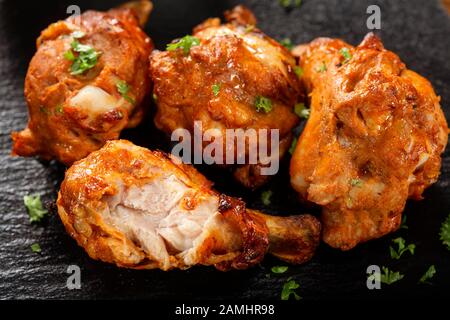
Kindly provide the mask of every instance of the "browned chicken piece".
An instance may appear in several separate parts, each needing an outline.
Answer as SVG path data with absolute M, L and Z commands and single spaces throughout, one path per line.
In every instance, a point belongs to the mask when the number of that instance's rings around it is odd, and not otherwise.
M 122 129 L 136 126 L 143 118 L 143 108 L 141 102 L 150 89 L 150 80 L 148 74 L 148 57 L 154 46 L 139 26 L 138 20 L 144 21 L 151 9 L 151 4 L 148 0 L 132 3 L 131 8 L 119 8 L 104 12 L 88 11 L 79 16 L 73 16 L 63 21 L 56 22 L 43 31 L 37 41 L 37 51 L 30 63 L 25 82 L 25 94 L 30 116 L 27 128 L 20 132 L 12 132 L 13 146 L 13 154 L 23 156 L 39 156 L 45 159 L 55 159 L 67 165 L 85 157 L 91 152 L 100 148 L 107 140 L 117 139 Z
M 379 38 L 373 34 L 368 34 L 360 45 L 355 47 L 336 39 L 319 38 L 309 44 L 297 47 L 293 52 L 299 57 L 304 73 L 303 77 L 310 99 L 311 115 L 293 154 L 290 170 L 292 185 L 303 198 L 322 206 L 323 240 L 331 246 L 345 250 L 351 249 L 359 243 L 382 236 L 398 229 L 407 198 L 420 199 L 424 190 L 438 179 L 441 162 L 440 156 L 447 143 L 448 127 L 437 97 L 430 83 L 423 77 L 408 69 L 396 54 L 385 49 Z
M 245 202 L 218 193 L 211 189 L 211 183 L 192 167 L 181 163 L 180 159 L 170 157 L 161 152 L 153 152 L 124 140 L 108 141 L 103 148 L 92 153 L 86 158 L 77 162 L 67 171 L 58 196 L 58 212 L 68 232 L 87 252 L 91 258 L 113 263 L 117 266 L 138 269 L 149 269 L 158 268 L 164 270 L 175 268 L 185 269 L 197 264 L 204 265 L 214 265 L 218 270 L 243 269 L 259 263 L 267 252 L 291 263 L 303 263 L 311 258 L 320 240 L 320 225 L 317 219 L 309 215 L 284 217 L 268 216 L 254 210 L 246 209 Z
M 269 176 L 261 173 L 262 162 L 260 158 L 253 162 L 249 162 L 248 151 L 251 147 L 247 141 L 245 150 L 239 153 L 236 147 L 237 141 L 230 138 L 228 142 L 225 135 L 225 129 L 254 129 L 260 133 L 259 129 L 279 129 L 280 142 L 279 155 L 280 159 L 289 148 L 292 138 L 291 130 L 299 121 L 293 110 L 301 91 L 299 79 L 295 72 L 295 59 L 285 48 L 255 27 L 256 20 L 252 12 L 241 5 L 224 14 L 229 23 L 221 24 L 218 18 L 210 18 L 194 29 L 193 35 L 200 43 L 187 50 L 180 49 L 162 52 L 153 51 L 150 61 L 150 70 L 158 106 L 155 123 L 158 128 L 169 134 L 180 127 L 194 132 L 194 122 L 201 121 L 203 134 L 208 129 L 217 129 L 228 147 L 223 148 L 223 164 L 229 152 L 234 160 L 234 165 L 227 164 L 233 169 L 236 179 L 249 188 L 255 188 L 263 185 Z M 258 107 L 258 103 L 267 102 L 269 98 L 270 107 L 264 111 Z M 245 159 L 245 163 L 237 165 L 237 159 Z M 269 132 L 266 141 L 270 141 L 271 136 Z M 257 144 L 264 143 L 262 139 L 258 139 Z M 235 153 L 228 146 L 234 147 Z

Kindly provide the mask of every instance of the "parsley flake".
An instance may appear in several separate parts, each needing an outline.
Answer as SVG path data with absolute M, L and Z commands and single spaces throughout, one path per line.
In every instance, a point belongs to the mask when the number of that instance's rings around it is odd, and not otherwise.
M 415 248 L 415 244 L 410 244 L 406 246 L 405 244 L 405 240 L 400 237 L 392 240 L 392 241 L 398 245 L 398 249 L 397 251 L 391 246 L 389 247 L 390 251 L 390 254 L 391 258 L 399 260 L 401 256 L 402 256 L 404 252 L 409 251 L 411 255 L 414 255 Z
M 431 265 L 422 277 L 420 278 L 419 283 L 424 283 L 431 284 L 431 282 L 427 281 L 432 278 L 433 278 L 436 272 L 436 269 L 434 265 Z
M 352 187 L 361 187 L 363 184 L 362 180 L 358 179 L 351 179 L 351 183 L 350 181 Z
M 220 86 L 221 88 L 220 84 L 216 83 L 217 84 L 213 84 L 212 87 L 212 91 L 214 95 L 215 96 L 217 97 L 220 91 Z
M 299 288 L 299 284 L 294 280 L 290 277 L 289 277 L 287 281 L 283 286 L 281 294 L 281 300 L 289 300 L 290 296 L 293 295 L 295 299 L 295 300 L 299 300 L 302 298 L 294 291 Z
M 401 222 L 400 229 L 408 229 L 408 227 L 406 223 L 407 221 L 407 216 L 404 214 L 403 214 Z
M 348 48 L 345 47 L 339 50 L 340 54 L 344 57 L 344 59 L 343 63 L 347 63 L 352 57 L 352 56 Z
M 285 273 L 288 269 L 288 266 L 275 266 L 271 268 L 272 273 L 279 274 Z
M 288 151 L 291 155 L 294 153 L 296 147 L 297 141 L 298 143 L 298 139 L 297 137 L 293 137 L 295 138 L 293 139 L 290 147 Z
M 136 103 L 135 102 L 135 100 L 128 95 L 129 89 L 130 91 L 130 86 L 124 81 L 121 80 L 117 82 L 116 85 L 117 90 L 125 100 L 132 104 Z
M 66 60 L 73 61 L 70 70 L 72 75 L 79 75 L 92 68 L 97 64 L 98 58 L 100 54 L 92 47 L 88 45 L 82 44 L 77 40 L 73 40 L 71 44 L 71 49 L 70 49 L 64 53 L 64 57 Z M 79 55 L 75 56 L 75 54 L 76 53 Z
M 268 190 L 261 193 L 261 199 L 264 205 L 266 205 L 266 206 L 271 204 L 271 200 L 270 199 L 273 193 L 271 190 Z
M 449 251 L 450 249 L 450 214 L 442 224 L 441 226 L 439 236 L 440 234 L 440 239 L 445 246 L 446 246 Z
M 381 282 L 389 285 L 398 281 L 405 277 L 404 276 L 404 275 L 399 272 L 394 272 L 383 266 L 382 269 L 383 273 L 380 276 L 380 280 Z
M 76 58 L 72 51 L 73 50 L 69 50 L 64 53 L 64 57 L 65 59 L 70 61 L 74 61 Z
M 294 107 L 294 113 L 299 117 L 304 119 L 308 119 L 310 115 L 310 109 L 306 108 L 304 104 L 305 103 L 296 103 Z
M 300 78 L 302 77 L 304 73 L 303 69 L 299 66 L 295 66 L 294 69 L 295 74 Z
M 259 112 L 263 111 L 265 113 L 269 113 L 272 109 L 272 102 L 270 99 L 263 96 L 257 96 L 255 100 L 255 103 L 256 111 Z
M 63 114 L 64 112 L 63 106 L 60 104 L 56 106 L 55 109 L 55 114 Z
M 40 253 L 41 252 L 41 248 L 39 244 L 40 243 L 35 243 L 31 245 L 31 248 L 32 252 L 36 253 Z
M 293 6 L 294 7 L 300 7 L 302 1 L 300 0 L 279 0 L 279 4 L 283 7 L 285 8 L 289 8 Z
M 32 196 L 24 196 L 24 203 L 28 211 L 30 219 L 30 222 L 39 222 L 48 214 L 47 210 L 43 208 L 41 200 L 39 195 L 36 195 Z
M 292 50 L 294 46 L 292 42 L 289 38 L 285 38 L 281 40 L 280 43 L 282 45 L 290 51 Z
M 191 47 L 200 45 L 200 40 L 197 38 L 190 35 L 187 35 L 182 38 L 177 41 L 178 42 L 171 43 L 166 46 L 166 50 L 169 51 L 174 51 L 180 48 L 183 50 L 184 55 L 188 55 L 190 51 Z

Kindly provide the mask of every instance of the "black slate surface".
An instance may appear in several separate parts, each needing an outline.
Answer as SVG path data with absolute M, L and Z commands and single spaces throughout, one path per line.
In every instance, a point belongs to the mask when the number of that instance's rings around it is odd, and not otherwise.
M 186 271 L 139 271 L 125 270 L 91 260 L 65 232 L 52 205 L 65 169 L 55 162 L 45 163 L 34 159 L 14 158 L 10 156 L 10 132 L 24 128 L 27 120 L 27 111 L 23 96 L 23 81 L 29 61 L 35 51 L 35 40 L 41 30 L 54 21 L 66 17 L 65 10 L 69 4 L 77 3 L 83 9 L 107 9 L 119 1 L 26 1 L 0 0 L 0 286 L 0 298 L 102 299 L 109 298 L 132 299 L 220 299 L 235 298 L 279 299 L 282 285 L 290 275 L 300 284 L 299 294 L 305 299 L 357 299 L 444 298 L 450 285 L 450 252 L 443 247 L 438 237 L 439 225 L 450 212 L 450 155 L 448 151 L 444 154 L 441 180 L 425 192 L 425 201 L 408 203 L 406 210 L 409 228 L 386 237 L 360 246 L 349 252 L 336 251 L 322 244 L 313 260 L 301 266 L 291 267 L 285 275 L 267 277 L 271 266 L 281 263 L 272 258 L 266 259 L 262 265 L 246 271 L 220 273 L 213 268 L 199 267 Z M 155 1 L 155 9 L 146 30 L 161 50 L 173 38 L 190 33 L 191 28 L 207 17 L 220 15 L 222 11 L 240 3 L 248 5 L 258 17 L 260 28 L 278 40 L 289 36 L 295 43 L 309 41 L 318 36 L 340 37 L 354 44 L 358 43 L 368 31 L 366 27 L 366 7 L 372 3 L 381 6 L 382 28 L 379 32 L 386 47 L 398 53 L 410 68 L 430 79 L 442 100 L 442 105 L 449 120 L 450 112 L 450 19 L 438 1 L 404 0 L 376 1 L 304 0 L 301 8 L 285 11 L 276 0 L 222 1 L 190 0 Z M 245 198 L 252 207 L 263 209 L 274 214 L 292 214 L 315 210 L 304 207 L 295 200 L 295 196 L 289 185 L 286 159 L 280 173 L 266 188 L 274 191 L 272 205 L 268 207 L 261 205 L 259 192 L 251 193 L 239 187 L 223 172 L 208 168 L 201 168 L 216 184 L 217 189 Z M 405 274 L 405 278 L 396 284 L 370 291 L 366 287 L 366 267 L 371 264 L 383 265 Z M 151 116 L 140 127 L 122 135 L 140 145 L 167 150 L 167 143 L 163 135 L 153 128 Z M 44 224 L 31 225 L 22 200 L 23 195 L 40 193 L 53 213 Z M 416 253 L 413 257 L 407 254 L 398 261 L 389 258 L 390 240 L 400 235 L 417 245 Z M 66 268 L 74 263 L 81 268 L 81 290 L 66 289 Z M 437 272 L 432 285 L 417 285 L 418 279 L 431 263 L 436 266 Z M 38 241 L 43 249 L 41 254 L 32 253 L 29 245 Z

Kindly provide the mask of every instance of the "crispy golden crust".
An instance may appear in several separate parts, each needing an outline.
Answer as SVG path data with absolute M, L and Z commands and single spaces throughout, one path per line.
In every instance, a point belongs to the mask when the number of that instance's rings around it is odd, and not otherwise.
M 184 269 L 196 264 L 215 265 L 217 269 L 224 271 L 231 269 L 245 269 L 260 262 L 267 251 L 287 261 L 294 263 L 303 263 L 311 258 L 319 242 L 320 227 L 317 220 L 313 216 L 297 217 L 270 217 L 253 210 L 247 210 L 244 202 L 218 193 L 211 189 L 211 183 L 190 166 L 181 164 L 178 160 L 171 158 L 160 152 L 154 152 L 136 146 L 125 140 L 108 141 L 103 148 L 92 153 L 86 158 L 77 162 L 67 171 L 58 196 L 58 212 L 67 231 L 92 258 L 115 264 L 121 267 L 140 269 L 148 269 L 159 268 L 165 270 L 176 268 Z M 175 177 L 190 190 L 181 202 L 186 214 L 196 214 L 194 209 L 209 199 L 217 199 L 217 208 L 209 214 L 218 215 L 219 224 L 200 236 L 202 240 L 195 249 L 194 254 L 178 253 L 166 243 L 170 255 L 168 264 L 156 258 L 133 236 L 121 230 L 121 226 L 107 221 L 108 201 L 122 190 L 135 186 L 142 187 L 159 178 Z
M 294 50 L 304 71 L 303 80 L 310 96 L 311 116 L 299 140 L 291 162 L 291 183 L 303 198 L 323 206 L 323 240 L 330 245 L 344 250 L 349 249 L 361 242 L 382 236 L 398 228 L 407 197 L 420 199 L 424 189 L 437 180 L 440 171 L 441 155 L 446 146 L 448 127 L 437 97 L 431 85 L 425 78 L 406 68 L 398 56 L 384 48 L 380 40 L 370 33 L 359 46 L 353 47 L 340 40 L 335 39 L 319 38 L 307 45 L 301 45 Z M 352 57 L 347 62 L 341 48 L 346 48 Z
M 191 47 L 189 55 L 185 55 L 182 50 L 160 52 L 154 51 L 150 59 L 150 71 L 154 86 L 154 93 L 157 97 L 158 110 L 155 119 L 155 125 L 170 135 L 176 128 L 183 128 L 193 131 L 195 121 L 201 121 L 203 132 L 209 129 L 218 129 L 224 133 L 224 129 L 280 129 L 280 140 L 290 141 L 292 128 L 298 123 L 298 117 L 293 113 L 293 108 L 301 93 L 300 83 L 294 71 L 295 61 L 292 55 L 282 46 L 256 28 L 247 26 L 256 24 L 255 16 L 247 9 L 241 6 L 225 14 L 231 23 L 221 25 L 218 18 L 209 19 L 194 29 L 193 36 L 200 38 L 200 45 Z M 246 169 L 234 176 L 247 187 L 258 187 L 266 181 L 266 177 L 249 179 L 249 170 L 260 176 L 258 168 Z M 257 112 L 254 101 L 258 95 L 272 99 L 273 107 L 270 113 Z M 216 97 L 212 89 L 213 84 L 221 85 Z M 280 158 L 285 153 L 283 148 L 280 153 Z M 227 150 L 223 151 L 225 160 Z
M 152 152 L 143 148 L 137 147 L 126 141 L 109 141 L 102 149 L 77 162 L 67 171 L 65 179 L 62 184 L 58 199 L 59 214 L 70 235 L 76 239 L 79 245 L 84 247 L 87 252 L 92 258 L 116 264 L 123 267 L 138 268 L 157 268 L 161 266 L 143 251 L 139 246 L 128 239 L 124 234 L 113 228 L 104 221 L 100 213 L 105 205 L 104 197 L 114 195 L 117 191 L 119 180 L 124 187 L 143 185 L 156 178 L 160 173 L 176 175 L 186 185 L 195 189 L 195 196 L 189 199 L 186 204 L 192 210 L 202 198 L 219 195 L 210 189 L 211 183 L 191 167 L 177 163 L 161 152 Z M 227 221 L 231 221 L 242 233 L 243 251 L 238 253 L 228 252 L 224 253 L 231 260 L 217 265 L 220 270 L 227 270 L 231 268 L 245 268 L 261 261 L 267 249 L 267 230 L 263 221 L 252 220 L 247 216 L 244 203 L 230 198 L 221 198 L 221 204 L 220 211 Z M 216 260 L 214 253 L 224 249 L 222 244 L 217 243 L 212 236 L 199 250 L 199 256 L 198 263 L 208 265 L 215 264 Z M 172 267 L 184 268 L 176 256 L 171 256 Z
M 80 16 L 81 26 L 74 17 L 53 24 L 43 31 L 37 42 L 37 51 L 30 63 L 25 82 L 25 95 L 28 105 L 30 118 L 27 128 L 21 132 L 12 132 L 13 146 L 13 154 L 24 156 L 38 155 L 45 159 L 55 159 L 69 165 L 101 147 L 107 140 L 117 139 L 122 129 L 137 125 L 143 117 L 143 107 L 141 103 L 145 95 L 150 89 L 150 80 L 147 73 L 148 67 L 148 57 L 153 47 L 150 40 L 139 27 L 137 18 L 132 9 L 114 9 L 107 12 L 87 11 Z M 64 58 L 64 53 L 68 51 L 73 40 L 71 35 L 75 30 L 84 32 L 85 36 L 79 39 L 80 43 L 90 45 L 101 54 L 95 67 L 80 75 L 70 75 L 70 67 L 72 62 Z M 84 87 L 90 85 L 101 89 L 118 101 L 114 109 L 94 115 L 73 105 L 70 100 Z M 118 81 L 125 81 L 129 86 L 128 96 L 132 97 L 134 104 L 122 98 L 116 86 Z

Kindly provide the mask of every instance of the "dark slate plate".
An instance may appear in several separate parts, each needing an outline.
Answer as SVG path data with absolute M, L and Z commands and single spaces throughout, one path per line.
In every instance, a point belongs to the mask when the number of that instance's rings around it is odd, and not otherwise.
M 107 9 L 119 1 L 12 1 L 0 0 L 0 143 L 0 298 L 74 298 L 219 299 L 236 298 L 279 299 L 282 285 L 290 275 L 300 283 L 299 293 L 306 299 L 367 299 L 383 299 L 443 297 L 450 286 L 450 254 L 439 241 L 438 231 L 441 223 L 450 212 L 450 153 L 444 155 L 441 179 L 425 193 L 425 201 L 409 202 L 405 211 L 408 218 L 409 229 L 360 246 L 349 252 L 339 252 L 322 244 L 312 262 L 292 268 L 284 275 L 267 277 L 271 266 L 281 263 L 271 258 L 266 259 L 262 265 L 246 271 L 220 273 L 213 268 L 199 267 L 186 271 L 139 271 L 125 270 L 91 260 L 66 233 L 53 207 L 51 217 L 43 225 L 30 225 L 22 200 L 25 194 L 40 193 L 51 208 L 65 169 L 57 163 L 44 163 L 35 159 L 13 158 L 9 155 L 11 146 L 10 131 L 24 128 L 27 120 L 26 106 L 23 97 L 23 81 L 28 63 L 35 50 L 35 40 L 41 30 L 52 22 L 65 17 L 65 7 L 75 2 L 83 9 Z M 296 43 L 309 41 L 318 36 L 340 37 L 354 44 L 358 43 L 368 31 L 366 27 L 366 9 L 369 4 L 379 4 L 382 15 L 382 29 L 379 33 L 387 47 L 399 54 L 408 66 L 430 79 L 439 94 L 448 119 L 450 114 L 450 21 L 447 14 L 437 1 L 405 0 L 378 1 L 304 0 L 301 8 L 287 11 L 280 7 L 277 0 L 249 0 L 241 1 L 253 9 L 260 22 L 261 29 L 277 39 L 289 37 Z M 239 1 L 210 1 L 204 0 L 157 1 L 147 30 L 161 50 L 172 39 L 189 33 L 192 27 L 206 18 L 219 15 Z M 239 187 L 222 172 L 207 168 L 201 168 L 216 184 L 217 189 L 245 198 L 251 207 L 264 209 L 273 214 L 294 214 L 312 210 L 299 204 L 289 186 L 286 159 L 278 176 L 264 189 L 275 190 L 271 207 L 264 207 L 260 200 L 260 192 L 251 193 Z M 406 278 L 395 284 L 371 291 L 366 288 L 366 267 L 371 264 L 383 265 L 404 273 Z M 140 145 L 167 150 L 167 143 L 163 135 L 153 128 L 151 116 L 137 129 L 123 135 Z M 390 259 L 388 250 L 391 239 L 400 236 L 417 245 L 416 254 L 412 257 L 407 255 L 398 261 Z M 76 263 L 81 269 L 81 290 L 66 289 L 67 267 Z M 417 285 L 418 279 L 431 263 L 436 266 L 437 272 L 432 285 Z M 41 244 L 42 254 L 34 254 L 29 247 L 34 241 Z

